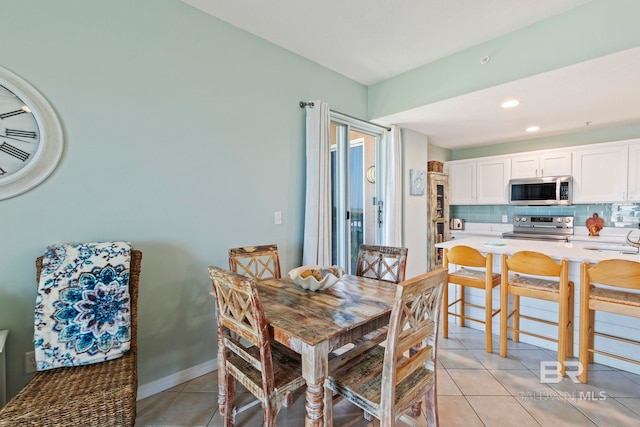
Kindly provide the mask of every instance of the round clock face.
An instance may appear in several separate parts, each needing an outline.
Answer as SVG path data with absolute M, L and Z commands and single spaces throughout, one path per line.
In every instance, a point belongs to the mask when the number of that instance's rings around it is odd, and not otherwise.
M 62 153 L 62 133 L 60 124 L 55 113 L 44 97 L 26 82 L 6 69 L 0 68 L 0 200 L 18 195 L 34 187 L 48 177 L 58 163 Z

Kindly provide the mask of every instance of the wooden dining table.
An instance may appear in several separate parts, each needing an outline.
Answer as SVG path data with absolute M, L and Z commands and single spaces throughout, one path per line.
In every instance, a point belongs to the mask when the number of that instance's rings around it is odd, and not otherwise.
M 258 292 L 266 318 L 272 330 L 274 339 L 301 355 L 303 376 L 306 382 L 306 407 L 305 426 L 333 426 L 333 419 L 325 400 L 332 398 L 331 393 L 325 393 L 324 381 L 327 376 L 328 359 L 331 352 L 387 324 L 395 297 L 396 285 L 389 282 L 345 274 L 337 283 L 328 289 L 315 292 L 302 289 L 289 278 L 267 279 L 257 283 Z

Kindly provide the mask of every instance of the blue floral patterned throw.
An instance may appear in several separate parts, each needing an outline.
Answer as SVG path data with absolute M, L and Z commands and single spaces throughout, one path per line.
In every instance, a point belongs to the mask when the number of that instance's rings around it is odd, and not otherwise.
M 105 242 L 100 243 L 65 244 L 49 246 L 44 256 L 35 309 L 35 327 L 34 336 L 36 363 L 39 371 L 65 366 L 85 365 L 118 358 L 130 349 L 130 314 L 129 271 L 131 245 L 127 242 Z

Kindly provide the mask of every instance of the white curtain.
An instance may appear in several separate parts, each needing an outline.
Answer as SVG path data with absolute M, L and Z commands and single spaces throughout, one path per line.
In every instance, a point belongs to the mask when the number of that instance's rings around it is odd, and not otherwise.
M 401 130 L 398 126 L 392 125 L 390 131 L 386 132 L 384 146 L 382 152 L 382 161 L 384 165 L 382 169 L 383 176 L 379 177 L 382 186 L 383 216 L 382 245 L 389 246 L 402 246 L 402 151 Z
M 305 107 L 306 111 L 306 192 L 304 238 L 303 249 L 303 265 L 315 264 L 320 265 L 331 265 L 331 198 L 330 191 L 331 179 L 330 156 L 330 113 L 328 104 L 321 101 L 313 101 L 313 108 L 310 104 Z

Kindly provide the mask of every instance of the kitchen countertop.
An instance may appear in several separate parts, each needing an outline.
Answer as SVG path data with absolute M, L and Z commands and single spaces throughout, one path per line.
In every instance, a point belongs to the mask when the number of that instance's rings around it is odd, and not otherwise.
M 502 239 L 498 237 L 484 236 L 486 237 L 457 237 L 452 240 L 436 244 L 437 248 L 449 248 L 459 245 L 465 245 L 475 248 L 482 253 L 505 254 L 510 255 L 518 251 L 529 250 L 544 253 L 555 259 L 565 259 L 575 262 L 587 261 L 593 263 L 608 259 L 624 259 L 636 261 L 640 261 L 640 256 L 635 248 L 618 243 L 604 242 L 599 240 L 583 242 L 579 241 L 561 242 L 508 239 Z M 633 251 L 633 254 L 627 254 L 622 251 Z

